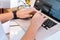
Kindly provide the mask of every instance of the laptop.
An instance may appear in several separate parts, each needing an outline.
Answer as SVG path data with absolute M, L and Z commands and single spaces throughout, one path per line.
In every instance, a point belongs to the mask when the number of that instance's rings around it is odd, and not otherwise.
M 36 0 L 34 4 L 34 6 L 37 10 L 41 11 L 39 10 L 42 10 L 42 13 L 49 18 L 40 26 L 42 26 L 38 31 L 36 35 L 35 40 L 43 40 L 48 37 L 60 30 L 60 26 L 59 28 L 60 24 L 59 25 L 60 21 L 60 0 Z
M 8 40 L 8 39 L 5 33 L 1 24 L 0 22 L 0 40 Z

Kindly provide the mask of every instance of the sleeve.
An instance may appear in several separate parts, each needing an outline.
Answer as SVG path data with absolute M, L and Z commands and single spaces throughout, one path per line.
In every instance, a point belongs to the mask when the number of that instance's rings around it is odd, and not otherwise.
M 8 38 L 5 33 L 2 26 L 1 21 L 0 24 L 0 40 L 8 40 Z

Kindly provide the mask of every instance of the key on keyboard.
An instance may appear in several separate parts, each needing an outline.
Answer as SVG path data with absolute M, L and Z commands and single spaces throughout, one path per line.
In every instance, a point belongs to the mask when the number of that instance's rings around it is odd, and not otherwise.
M 49 28 L 50 28 L 56 25 L 58 23 L 56 23 L 49 19 L 48 19 L 41 25 L 47 30 Z

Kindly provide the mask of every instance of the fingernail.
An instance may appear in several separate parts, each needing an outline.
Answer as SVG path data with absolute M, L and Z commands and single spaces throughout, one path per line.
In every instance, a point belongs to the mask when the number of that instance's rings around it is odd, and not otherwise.
M 46 18 L 46 16 L 42 17 L 45 18 Z
M 34 15 L 30 14 L 30 18 L 31 17 Z

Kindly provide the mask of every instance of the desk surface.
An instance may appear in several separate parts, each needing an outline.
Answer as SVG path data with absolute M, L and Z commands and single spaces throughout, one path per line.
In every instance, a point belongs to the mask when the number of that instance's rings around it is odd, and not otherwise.
M 11 20 L 9 23 L 11 27 L 11 25 L 15 26 L 15 27 L 12 27 L 10 28 L 10 32 L 14 32 L 14 33 L 17 32 L 16 34 L 17 34 L 17 35 L 14 35 L 14 36 L 12 35 L 10 37 L 13 38 L 11 40 L 16 38 L 16 40 L 18 39 L 19 40 L 19 38 L 23 36 L 26 30 L 26 31 L 30 23 L 29 24 L 30 20 L 20 20 L 20 19 L 17 19 L 17 20 Z M 60 40 L 59 36 L 60 37 L 60 32 L 57 32 L 50 37 L 45 39 L 48 40 L 48 39 L 53 40 L 53 39 L 56 40 L 56 39 Z M 18 36 L 18 35 L 21 35 L 21 36 Z M 24 28 L 23 30 L 22 28 Z M 17 37 L 19 37 L 17 38 Z M 17 26 L 17 27 L 16 27 Z M 15 36 L 15 37 L 14 37 Z

